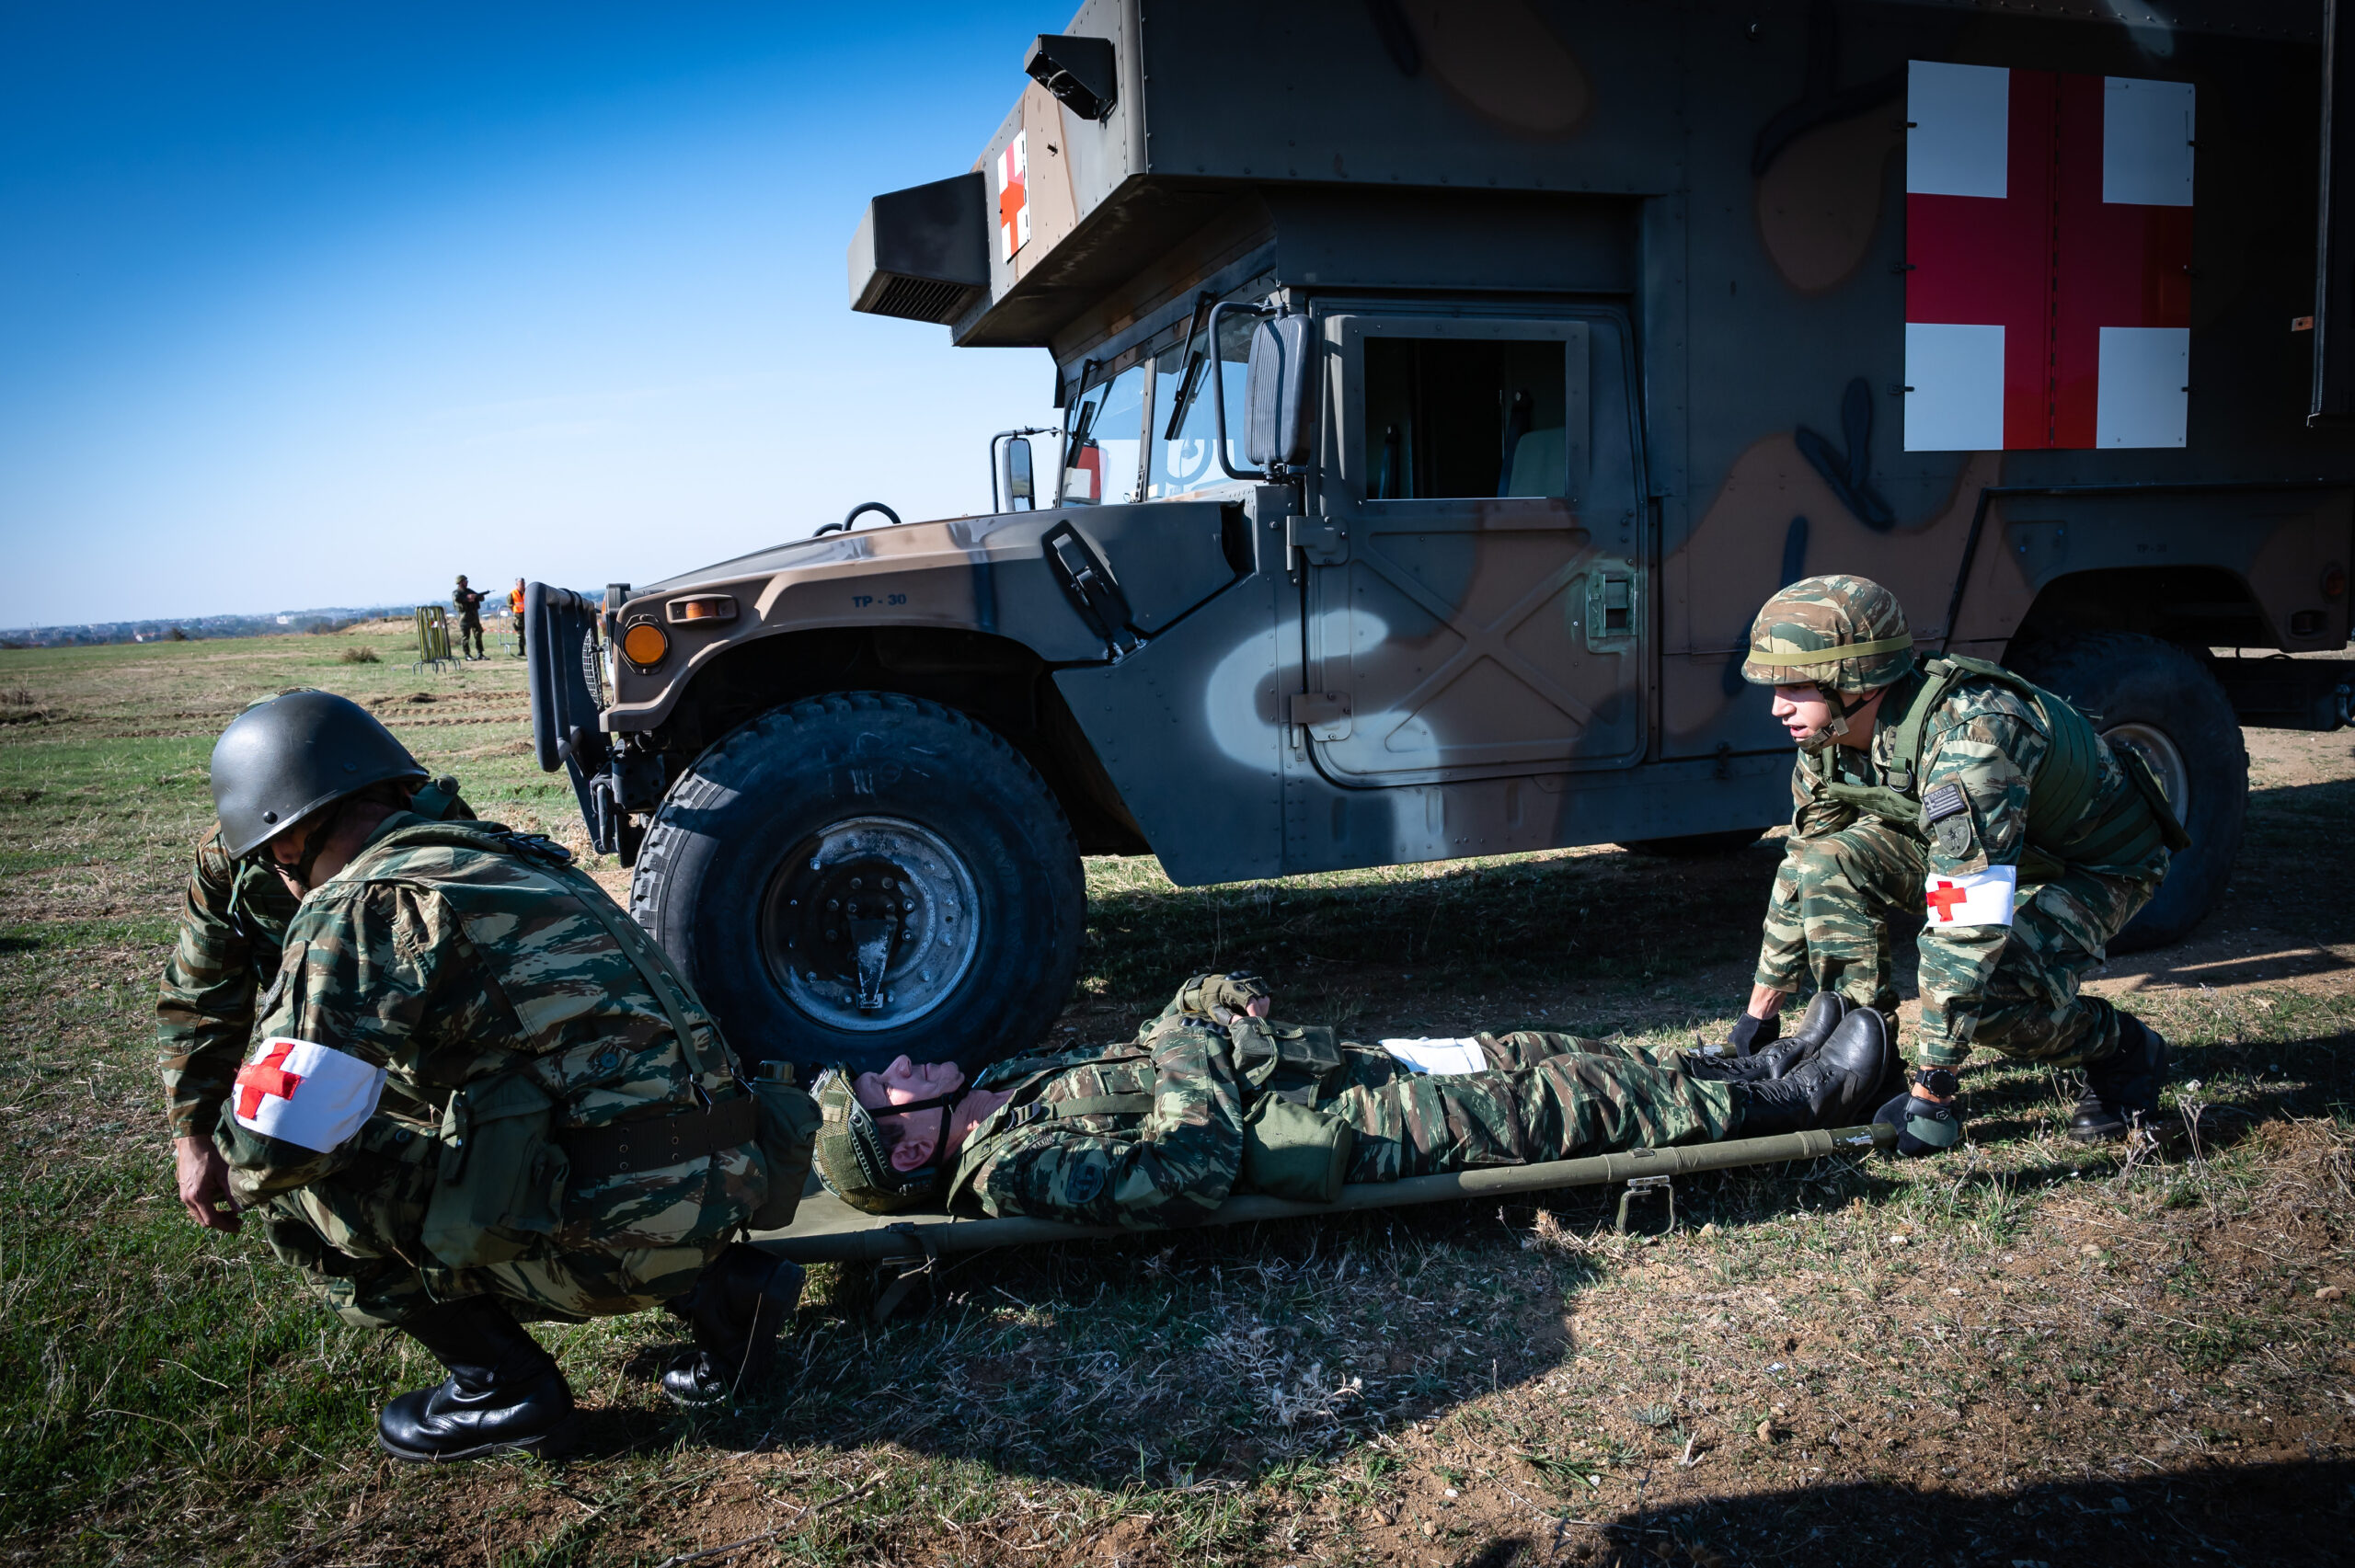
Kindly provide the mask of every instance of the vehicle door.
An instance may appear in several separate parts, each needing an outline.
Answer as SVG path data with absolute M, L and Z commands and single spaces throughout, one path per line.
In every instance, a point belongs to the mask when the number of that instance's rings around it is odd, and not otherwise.
M 1295 704 L 1321 771 L 1343 784 L 1397 785 L 1630 766 L 1645 753 L 1647 723 L 1644 679 L 1651 621 L 1626 322 L 1614 315 L 1478 315 L 1337 308 L 1322 316 L 1327 374 L 1323 461 L 1302 544 L 1308 593 L 1304 636 L 1309 692 Z

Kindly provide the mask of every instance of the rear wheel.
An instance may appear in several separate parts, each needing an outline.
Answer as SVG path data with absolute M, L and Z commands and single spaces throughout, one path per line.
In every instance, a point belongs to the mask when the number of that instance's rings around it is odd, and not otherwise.
M 674 785 L 659 811 L 634 868 L 632 911 L 687 972 L 741 1057 L 878 1070 L 900 1055 L 973 1067 L 1034 1042 L 1063 1004 L 1076 966 L 1086 898 L 1074 838 L 1055 797 L 1030 765 L 999 736 L 940 704 L 890 693 L 853 692 L 800 703 L 767 715 L 726 738 Z
M 2174 857 L 2158 893 L 2108 945 L 2115 954 L 2170 944 L 2187 935 L 2221 897 L 2236 857 L 2246 807 L 2247 755 L 2237 717 L 2222 686 L 2193 654 L 2174 644 L 2139 634 L 2098 633 L 2027 650 L 2015 663 L 2021 672 L 2085 712 L 2112 746 L 2131 749 L 2147 763 L 2193 843 Z

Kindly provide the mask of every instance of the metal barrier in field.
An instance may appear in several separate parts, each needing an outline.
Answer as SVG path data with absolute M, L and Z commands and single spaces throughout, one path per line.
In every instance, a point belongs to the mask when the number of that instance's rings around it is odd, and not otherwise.
M 446 610 L 441 605 L 418 606 L 414 613 L 419 656 L 412 664 L 413 671 L 421 673 L 430 666 L 437 674 L 447 665 L 456 661 L 451 644 Z

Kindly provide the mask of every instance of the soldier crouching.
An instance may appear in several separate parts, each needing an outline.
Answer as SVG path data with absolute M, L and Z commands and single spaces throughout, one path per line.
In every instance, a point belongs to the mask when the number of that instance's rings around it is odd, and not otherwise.
M 2189 842 L 2138 754 L 2109 743 L 2067 702 L 1999 666 L 1956 655 L 1919 655 L 1896 596 L 1861 577 L 1828 576 L 1794 582 L 1769 600 L 1754 621 L 1743 678 L 1775 689 L 1773 710 L 1798 745 L 1790 838 L 1770 901 L 1751 1001 L 1730 1043 L 1739 1050 L 1773 1037 L 1782 1000 L 1807 982 L 1896 1018 L 1891 920 L 1909 909 L 1927 915 L 1919 941 L 1921 1017 L 1910 1089 L 1875 1116 L 1901 1128 L 1900 1151 L 1918 1155 L 1954 1146 L 1963 1136 L 1958 1070 L 1978 1046 L 2016 1059 L 2084 1068 L 2085 1083 L 2068 1129 L 2081 1142 L 2116 1139 L 2155 1115 L 2166 1071 L 2166 1044 L 2147 1024 L 2078 988 L 2113 939 L 2161 886 L 2172 854 Z
M 405 1460 L 455 1459 L 510 1449 L 552 1454 L 569 1447 L 575 1428 L 569 1387 L 523 1322 L 576 1322 L 665 1306 L 692 1324 L 696 1347 L 662 1374 L 663 1391 L 683 1403 L 711 1403 L 765 1369 L 800 1286 L 798 1267 L 733 1241 L 764 1208 L 774 1173 L 798 1196 L 790 1140 L 736 1073 L 727 1043 L 657 946 L 554 844 L 488 823 L 433 819 L 407 808 L 422 769 L 373 717 L 339 696 L 297 692 L 251 707 L 226 729 L 212 757 L 220 855 L 242 869 L 258 864 L 250 913 L 282 918 L 281 955 L 233 1079 L 170 1070 L 187 1058 L 187 934 L 167 985 L 167 1079 L 178 1102 L 182 1196 L 201 1224 L 235 1230 L 238 1207 L 259 1212 L 274 1253 L 310 1276 L 346 1322 L 406 1331 L 449 1369 L 443 1383 L 395 1399 L 379 1416 L 379 1444 Z

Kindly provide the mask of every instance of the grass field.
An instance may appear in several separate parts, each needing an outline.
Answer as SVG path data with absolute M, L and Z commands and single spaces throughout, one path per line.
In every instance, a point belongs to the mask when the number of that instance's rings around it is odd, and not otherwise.
M 927 1307 L 877 1328 L 861 1271 L 817 1269 L 774 1389 L 718 1418 L 680 1417 L 650 1382 L 674 1335 L 661 1315 L 546 1332 L 587 1411 L 587 1451 L 561 1468 L 502 1461 L 425 1473 L 379 1458 L 368 1425 L 383 1399 L 440 1375 L 396 1337 L 348 1331 L 313 1304 L 257 1237 L 201 1234 L 174 1202 L 151 1062 L 152 1002 L 191 846 L 211 818 L 204 764 L 218 729 L 253 696 L 312 683 L 365 701 L 486 814 L 581 844 L 569 791 L 527 757 L 517 660 L 413 675 L 396 627 L 316 636 L 0 653 L 0 1558 L 37 1563 L 467 1564 L 847 1562 L 2031 1563 L 2342 1561 L 2355 1517 L 2355 748 L 2347 737 L 2257 733 L 2249 841 L 2223 908 L 2183 947 L 2117 960 L 2099 981 L 2170 1036 L 2178 1066 L 2163 1147 L 2126 1160 L 2059 1137 L 2072 1092 L 2046 1073 L 1982 1064 L 1970 1076 L 1971 1144 L 1932 1162 L 1859 1161 L 1683 1181 L 1673 1234 L 1620 1238 L 1601 1191 L 990 1255 L 948 1266 Z M 1607 849 L 1176 891 L 1148 861 L 1091 863 L 1089 947 L 1063 1032 L 1122 1036 L 1187 973 L 1249 965 L 1272 979 L 1284 1014 L 1382 1034 L 1533 1025 L 1678 1040 L 1722 1029 L 1744 991 L 1775 845 L 1701 864 L 1648 861 Z

